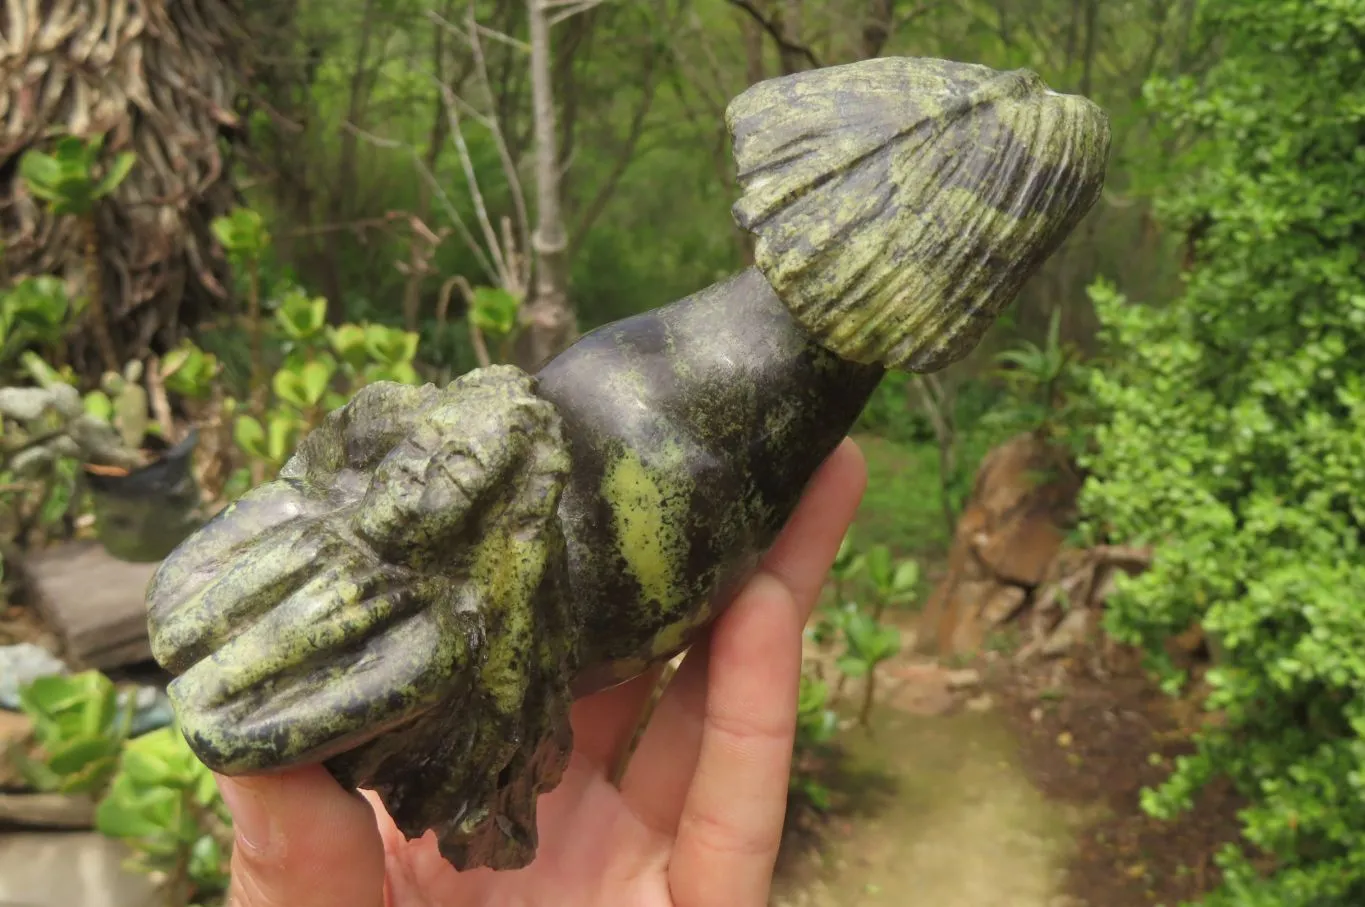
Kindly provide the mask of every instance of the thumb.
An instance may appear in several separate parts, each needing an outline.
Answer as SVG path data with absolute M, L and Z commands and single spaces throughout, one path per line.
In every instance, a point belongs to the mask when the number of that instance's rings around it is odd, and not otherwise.
M 234 778 L 218 776 L 217 781 L 234 821 L 235 842 L 232 857 L 228 907 L 383 907 L 385 870 L 384 851 L 372 808 L 359 796 L 348 793 L 319 765 L 277 774 Z

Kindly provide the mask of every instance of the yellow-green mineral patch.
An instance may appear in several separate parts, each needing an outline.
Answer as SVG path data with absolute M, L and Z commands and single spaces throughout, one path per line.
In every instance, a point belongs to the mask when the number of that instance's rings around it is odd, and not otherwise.
M 666 444 L 657 454 L 661 461 L 658 467 L 648 466 L 636 450 L 622 450 L 607 468 L 602 483 L 602 491 L 612 510 L 619 547 L 630 573 L 643 590 L 643 599 L 656 601 L 663 609 L 677 608 L 685 585 L 680 578 L 688 540 L 684 532 L 690 489 L 682 487 L 687 482 L 686 471 L 669 466 L 684 456 L 682 445 Z

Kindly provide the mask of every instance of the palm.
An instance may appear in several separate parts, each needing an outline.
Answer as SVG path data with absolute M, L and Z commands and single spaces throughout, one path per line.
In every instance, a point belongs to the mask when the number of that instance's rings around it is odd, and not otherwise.
M 554 904 L 566 907 L 620 903 L 652 907 L 672 904 L 667 876 L 674 836 L 650 825 L 660 802 L 638 810 L 634 798 L 612 784 L 608 774 L 638 717 L 652 678 L 645 678 L 580 702 L 574 713 L 576 749 L 561 785 L 540 800 L 540 845 L 536 861 L 526 870 L 496 873 L 486 870 L 457 873 L 439 856 L 433 836 L 406 842 L 371 796 L 379 816 L 388 864 L 389 903 L 395 907 L 422 904 L 456 907 L 507 903 Z M 675 770 L 691 771 L 675 764 Z

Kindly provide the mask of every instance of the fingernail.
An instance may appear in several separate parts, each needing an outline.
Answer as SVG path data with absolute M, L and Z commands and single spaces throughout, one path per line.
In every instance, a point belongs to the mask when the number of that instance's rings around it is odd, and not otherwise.
M 243 781 L 216 775 L 218 786 L 232 818 L 235 835 L 239 843 L 260 855 L 268 854 L 275 846 L 273 823 L 264 795 L 253 782 Z

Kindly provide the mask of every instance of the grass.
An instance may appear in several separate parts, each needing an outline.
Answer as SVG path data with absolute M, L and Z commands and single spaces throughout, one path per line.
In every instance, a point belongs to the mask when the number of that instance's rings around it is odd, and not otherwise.
M 897 555 L 919 557 L 941 555 L 946 552 L 950 539 L 943 519 L 940 501 L 940 482 L 937 451 L 933 443 L 903 444 L 870 434 L 859 434 L 855 438 L 866 458 L 869 476 L 868 486 L 854 524 L 854 537 L 860 545 L 885 544 Z

